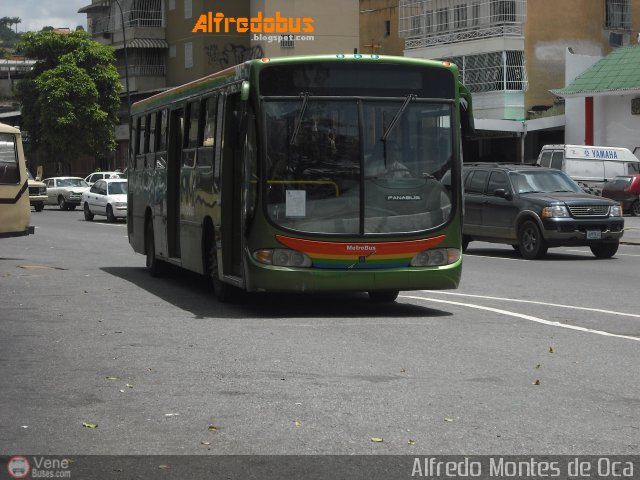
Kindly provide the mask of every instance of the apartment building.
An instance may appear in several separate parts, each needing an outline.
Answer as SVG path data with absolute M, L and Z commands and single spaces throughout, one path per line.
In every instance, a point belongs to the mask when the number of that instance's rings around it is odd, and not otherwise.
M 399 0 L 359 0 L 360 26 L 360 44 L 359 51 L 364 54 L 373 54 L 403 56 L 405 47 L 405 41 L 399 34 Z
M 566 51 L 601 58 L 616 48 L 634 43 L 640 27 L 640 0 L 473 0 L 399 0 L 399 34 L 405 41 L 404 55 L 414 57 L 448 59 L 459 65 L 463 80 L 473 93 L 474 107 L 478 137 L 467 145 L 465 160 L 532 161 L 544 143 L 563 143 L 566 122 L 564 98 L 554 95 L 551 90 L 565 87 Z
M 208 0 L 93 0 L 78 11 L 87 14 L 87 30 L 96 41 L 113 46 L 123 86 L 122 95 L 121 124 L 116 131 L 118 146 L 114 161 L 115 167 L 123 167 L 126 163 L 129 136 L 128 119 L 128 101 L 134 102 L 165 89 L 185 83 L 253 58 L 316 54 L 350 53 L 359 47 L 358 6 L 356 1 L 328 0 L 319 3 L 312 0 L 222 0 L 215 2 Z

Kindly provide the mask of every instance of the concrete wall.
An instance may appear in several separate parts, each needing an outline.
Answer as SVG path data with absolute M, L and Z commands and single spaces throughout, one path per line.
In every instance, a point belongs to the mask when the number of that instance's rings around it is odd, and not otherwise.
M 400 38 L 398 30 L 399 24 L 398 13 L 399 15 L 399 0 L 360 0 L 360 45 L 359 50 L 361 53 L 368 54 L 374 53 L 384 55 L 393 55 L 402 56 L 404 49 L 404 39 Z M 390 30 L 389 35 L 387 35 L 385 22 L 390 22 Z

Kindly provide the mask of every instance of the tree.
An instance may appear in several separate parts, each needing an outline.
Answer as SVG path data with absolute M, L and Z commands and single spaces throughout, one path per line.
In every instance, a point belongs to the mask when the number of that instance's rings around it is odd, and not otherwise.
M 100 157 L 108 155 L 115 147 L 115 127 L 118 122 L 121 84 L 115 64 L 115 57 L 111 48 L 91 40 L 86 32 L 78 30 L 67 34 L 52 32 L 26 32 L 17 48 L 28 58 L 37 60 L 29 77 L 17 84 L 17 95 L 22 107 L 23 128 L 29 132 L 32 145 L 50 162 L 62 162 L 67 172 L 69 160 L 84 154 Z

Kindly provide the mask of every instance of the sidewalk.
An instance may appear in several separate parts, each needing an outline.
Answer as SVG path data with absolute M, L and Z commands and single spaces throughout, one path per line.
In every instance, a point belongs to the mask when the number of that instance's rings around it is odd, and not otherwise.
M 625 230 L 623 236 L 620 241 L 623 244 L 627 244 L 640 245 L 640 217 L 626 216 L 624 217 L 625 223 Z

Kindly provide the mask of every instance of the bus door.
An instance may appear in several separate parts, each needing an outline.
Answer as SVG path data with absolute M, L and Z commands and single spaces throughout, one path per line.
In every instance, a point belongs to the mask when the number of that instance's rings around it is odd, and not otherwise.
M 184 133 L 184 109 L 180 108 L 170 112 L 169 138 L 167 168 L 167 235 L 168 257 L 180 258 L 180 172 L 182 161 L 182 152 Z
M 243 167 L 242 146 L 240 140 L 240 124 L 241 104 L 239 92 L 220 97 L 221 107 L 224 101 L 224 116 L 222 138 L 223 138 L 220 161 L 220 180 L 221 210 L 220 229 L 221 251 L 217 251 L 219 264 L 223 266 L 223 275 L 242 278 L 243 274 L 242 261 L 242 253 L 244 246 L 244 239 L 242 233 L 243 212 L 242 201 Z

